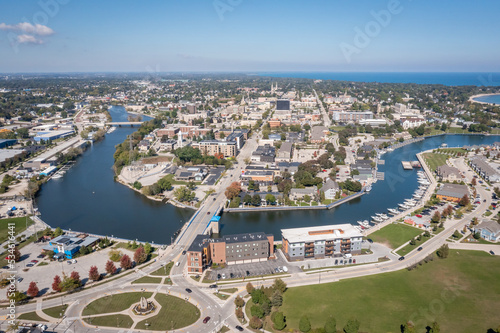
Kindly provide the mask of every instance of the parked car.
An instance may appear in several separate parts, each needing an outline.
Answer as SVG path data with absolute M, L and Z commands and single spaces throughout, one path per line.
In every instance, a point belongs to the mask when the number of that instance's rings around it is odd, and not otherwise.
M 215 284 L 213 284 L 208 287 L 210 288 L 217 288 L 217 285 Z
M 19 283 L 23 281 L 23 278 L 22 277 L 18 277 L 17 282 Z
M 239 331 L 243 331 L 244 330 L 241 326 L 238 325 L 234 327 Z
M 206 324 L 211 318 L 208 316 L 204 318 L 203 323 Z
M 187 253 L 184 249 L 184 251 L 182 251 L 182 255 L 185 255 Z
M 422 215 L 420 214 L 416 214 L 416 217 L 422 218 Z
M 494 251 L 490 250 L 489 252 L 491 255 L 495 255 Z
M 226 279 L 226 276 L 223 272 L 222 277 L 222 279 Z
M 38 263 L 38 260 L 33 259 L 33 260 L 30 261 L 35 264 Z
M 353 264 L 357 263 L 356 262 L 356 259 L 353 259 Z
M 218 280 L 221 279 L 221 274 L 217 274 L 217 278 Z
M 373 243 L 373 240 L 369 238 L 366 240 L 370 243 Z

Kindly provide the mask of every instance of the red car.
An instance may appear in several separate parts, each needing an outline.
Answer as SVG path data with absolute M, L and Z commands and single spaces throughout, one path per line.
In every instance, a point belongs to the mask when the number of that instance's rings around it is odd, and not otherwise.
M 416 214 L 416 217 L 422 218 L 422 215 L 418 214 Z
M 204 318 L 203 323 L 206 324 L 211 318 L 208 316 Z

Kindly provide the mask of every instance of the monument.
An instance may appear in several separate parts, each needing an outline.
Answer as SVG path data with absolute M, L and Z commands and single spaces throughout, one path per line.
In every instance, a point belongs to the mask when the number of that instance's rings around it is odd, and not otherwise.
M 151 301 L 149 301 L 144 297 L 142 296 L 139 303 L 134 306 L 133 309 L 134 313 L 138 315 L 147 315 L 153 312 L 156 308 L 155 304 Z

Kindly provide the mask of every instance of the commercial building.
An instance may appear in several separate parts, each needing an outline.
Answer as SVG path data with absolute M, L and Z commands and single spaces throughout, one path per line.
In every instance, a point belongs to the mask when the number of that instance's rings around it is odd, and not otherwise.
M 265 146 L 258 146 L 256 150 L 252 153 L 251 160 L 255 162 L 260 162 L 273 163 L 275 160 L 275 151 L 276 151 L 275 147 L 268 144 L 263 145 Z
M 456 184 L 443 184 L 443 185 L 436 193 L 436 197 L 441 200 L 443 200 L 455 202 L 459 202 L 465 194 L 469 195 L 469 191 L 467 186 L 466 185 Z
M 281 161 L 287 161 L 291 160 L 292 156 L 292 154 L 293 144 L 290 142 L 283 142 L 277 154 L 276 160 Z
M 179 168 L 175 173 L 175 180 L 180 181 L 203 181 L 207 174 L 207 170 L 202 168 L 196 167 L 192 167 L 188 168 Z
M 33 137 L 34 141 L 39 142 L 42 140 L 46 141 L 51 140 L 55 140 L 57 139 L 66 137 L 71 135 L 74 134 L 74 130 L 55 130 L 57 131 L 42 132 L 38 132 L 36 136 Z
M 321 143 L 325 141 L 325 138 L 329 131 L 327 130 L 329 129 L 324 126 L 314 126 L 311 131 L 311 135 L 310 139 L 311 143 Z
M 17 142 L 17 140 L 15 139 L 3 139 L 1 140 L 0 141 L 0 149 L 15 145 Z
M 197 235 L 187 252 L 187 257 L 188 273 L 199 274 L 209 267 L 213 264 L 241 264 L 265 261 L 269 259 L 274 259 L 274 236 L 260 232 L 250 233 L 230 235 L 217 239 L 213 239 L 206 235 Z
M 310 227 L 287 229 L 282 229 L 282 249 L 284 254 L 288 260 L 301 260 L 313 258 L 338 257 L 356 254 L 361 254 L 362 234 L 350 224 L 341 224 L 339 225 L 333 225 Z
M 262 184 L 269 184 L 269 185 L 273 182 L 275 174 L 275 172 L 271 170 L 245 170 L 243 174 L 241 175 L 241 179 L 244 181 L 248 181 L 252 180 L 258 182 Z
M 344 123 L 358 123 L 362 120 L 373 119 L 373 112 L 369 111 L 333 111 L 333 120 L 337 122 Z
M 290 100 L 286 99 L 278 99 L 276 103 L 276 111 L 290 111 Z
M 74 254 L 78 252 L 82 247 L 87 247 L 96 245 L 100 238 L 95 237 L 91 237 L 85 234 L 75 235 L 76 236 L 68 235 L 62 235 L 55 238 L 49 241 L 49 246 L 45 246 L 43 249 L 47 251 L 52 251 L 55 253 L 54 258 L 63 258 L 72 259 Z
M 234 141 L 224 141 L 210 140 L 206 140 L 199 143 L 199 148 L 202 153 L 208 155 L 213 156 L 218 155 L 222 155 L 225 157 L 235 157 L 237 154 L 237 143 Z

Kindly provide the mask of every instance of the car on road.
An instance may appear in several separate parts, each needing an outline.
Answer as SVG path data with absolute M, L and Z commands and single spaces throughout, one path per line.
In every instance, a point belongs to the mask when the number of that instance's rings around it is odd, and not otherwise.
M 209 288 L 217 288 L 217 284 L 211 284 L 213 285 L 209 285 Z
M 484 199 L 483 202 L 486 202 L 488 200 Z
M 490 250 L 489 252 L 491 255 L 495 255 L 494 251 Z
M 187 288 L 184 290 L 188 293 L 192 293 L 192 290 L 188 288 Z
M 336 258 L 335 263 L 336 266 L 338 264 L 338 260 Z
M 214 201 L 217 199 L 214 197 L 213 200 Z
M 402 256 L 397 260 L 401 261 L 405 259 L 405 258 L 406 257 Z
M 420 247 L 416 250 L 419 251 L 420 251 L 424 248 L 422 247 Z
M 221 274 L 217 274 L 217 278 L 218 280 L 221 279 Z
M 212 318 L 208 316 L 204 318 L 203 323 L 205 324 Z
M 373 243 L 373 240 L 369 238 L 366 240 L 370 243 Z
M 182 255 L 184 255 L 188 252 L 185 250 L 183 252 L 182 250 Z
M 210 211 L 209 212 L 208 210 L 207 215 L 210 215 Z
M 222 273 L 222 279 L 226 279 L 226 277 L 225 273 Z
M 18 283 L 22 282 L 23 280 L 22 276 L 21 278 L 20 276 L 17 280 Z
M 244 330 L 243 327 L 242 327 L 238 325 L 234 327 L 236 328 L 236 329 L 241 332 L 242 331 Z

